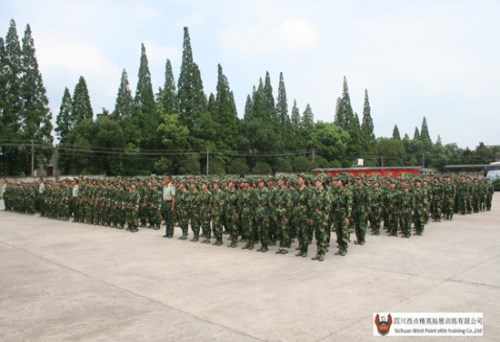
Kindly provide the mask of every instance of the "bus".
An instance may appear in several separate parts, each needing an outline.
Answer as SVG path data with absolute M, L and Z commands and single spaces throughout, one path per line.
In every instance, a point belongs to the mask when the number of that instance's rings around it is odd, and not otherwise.
M 500 162 L 493 162 L 486 166 L 486 177 L 493 181 L 497 179 L 500 179 Z

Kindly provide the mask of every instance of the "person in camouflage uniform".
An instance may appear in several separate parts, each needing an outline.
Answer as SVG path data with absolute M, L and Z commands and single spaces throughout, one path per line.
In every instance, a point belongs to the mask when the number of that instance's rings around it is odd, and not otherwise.
M 486 181 L 487 188 L 486 191 L 486 210 L 491 212 L 492 200 L 494 193 L 494 187 L 492 181 L 489 179 L 488 179 L 484 181 Z
M 328 247 L 329 242 L 328 240 L 329 236 L 327 231 L 330 229 L 329 224 L 330 220 L 329 215 L 331 211 L 331 200 L 329 192 L 323 188 L 323 181 L 321 177 L 317 177 L 315 181 L 315 189 L 310 192 L 310 209 L 312 220 L 312 224 L 314 227 L 314 232 L 317 248 L 317 254 L 311 259 L 313 260 L 324 261 L 324 257 Z
M 211 204 L 211 199 L 212 195 L 208 188 L 206 183 L 203 179 L 201 182 L 201 189 L 198 195 L 198 200 L 200 216 L 200 224 L 202 232 L 204 239 L 202 243 L 210 244 L 211 234 L 211 215 L 212 210 L 210 206 Z
M 230 180 L 228 184 L 228 189 L 225 193 L 226 200 L 225 201 L 225 205 L 226 221 L 227 227 L 225 228 L 229 231 L 230 237 L 230 243 L 227 247 L 233 248 L 237 247 L 238 237 L 239 233 L 238 229 L 239 211 L 240 206 L 239 201 L 240 198 L 235 188 L 234 180 Z
M 212 245 L 221 246 L 223 243 L 223 228 L 222 224 L 223 218 L 222 216 L 225 205 L 223 199 L 224 199 L 224 195 L 220 188 L 220 184 L 218 180 L 213 180 L 212 185 L 213 190 L 212 191 L 210 199 L 211 216 L 213 233 L 214 235 L 215 241 Z
M 240 200 L 241 210 L 241 221 L 243 230 L 242 239 L 247 242 L 242 249 L 247 249 L 252 250 L 254 247 L 255 240 L 254 227 L 254 214 L 253 209 L 256 204 L 254 198 L 254 190 L 250 186 L 248 180 L 244 180 L 241 184 Z
M 161 216 L 162 192 L 158 188 L 158 184 L 156 183 L 148 182 L 148 195 L 149 201 L 147 211 L 148 209 L 148 220 L 149 224 L 148 228 L 151 228 L 155 230 L 159 230 L 160 229 L 162 217 Z M 187 224 L 186 226 L 186 236 L 187 234 Z
M 191 212 L 190 210 L 191 215 L 190 220 L 191 224 L 191 228 L 193 232 L 193 238 L 189 241 L 193 242 L 197 242 L 199 240 L 200 230 L 200 200 L 199 191 L 196 184 L 193 179 L 190 185 L 190 204 Z
M 299 175 L 297 179 L 298 186 L 297 193 L 297 200 L 295 210 L 296 215 L 295 217 L 294 224 L 296 224 L 299 243 L 299 252 L 295 255 L 305 257 L 307 256 L 310 235 L 309 231 L 311 228 L 311 221 L 309 217 L 309 190 L 306 185 L 305 180 L 303 176 Z
M 424 221 L 425 219 L 424 215 L 426 210 L 427 205 L 426 200 L 427 202 L 427 197 L 424 192 L 422 186 L 421 180 L 417 178 L 414 183 L 413 193 L 414 195 L 414 214 L 413 219 L 415 230 L 417 235 L 422 235 L 425 225 Z
M 443 186 L 440 181 L 439 178 L 435 177 L 432 184 L 431 191 L 431 214 L 433 221 L 438 222 L 442 221 L 441 220 L 442 212 L 442 205 L 444 193 L 443 192 Z
M 344 185 L 343 180 L 339 179 L 334 182 L 334 186 L 331 192 L 332 206 L 333 222 L 336 233 L 338 249 L 335 255 L 345 256 L 348 250 L 348 246 L 350 239 L 350 235 L 349 224 L 352 213 L 353 197 L 352 190 Z
M 280 240 L 279 247 L 275 254 L 287 254 L 288 250 L 291 246 L 290 218 L 290 213 L 292 209 L 292 197 L 290 189 L 286 185 L 284 177 L 280 177 L 278 180 L 278 187 L 276 191 L 275 197 L 276 219 L 278 228 L 277 233 Z
M 180 229 L 181 227 L 182 235 L 178 238 L 181 240 L 187 240 L 188 236 L 189 223 L 191 206 L 190 199 L 191 194 L 186 188 L 186 181 L 182 181 L 178 183 L 178 190 L 176 193 L 176 208 L 177 206 L 176 214 L 176 218 L 178 222 Z
M 367 222 L 369 208 L 371 207 L 371 201 L 370 194 L 367 187 L 364 183 L 363 177 L 359 177 L 357 181 L 357 185 L 354 189 L 353 194 L 353 218 L 355 230 L 356 238 L 355 244 L 364 245 L 366 232 Z
M 127 224 L 128 228 L 127 229 L 131 232 L 138 232 L 138 214 L 140 202 L 140 195 L 136 188 L 135 184 L 133 182 L 129 188 L 127 196 L 126 213 L 127 211 Z
M 393 236 L 397 236 L 399 217 L 400 213 L 401 193 L 397 186 L 395 181 L 390 183 L 390 188 L 387 194 L 388 204 L 387 210 L 388 214 L 387 220 L 388 219 L 387 225 L 389 230 L 389 234 Z
M 401 204 L 400 211 L 400 225 L 401 229 L 402 237 L 409 238 L 411 235 L 411 231 L 412 217 L 414 205 L 414 197 L 410 190 L 409 186 L 408 186 L 405 181 L 402 185 L 403 191 L 401 195 L 400 204 Z
M 369 189 L 370 194 L 371 204 L 369 211 L 369 218 L 372 235 L 379 235 L 380 233 L 381 220 L 381 216 L 383 205 L 383 193 L 380 188 L 380 184 L 378 181 L 374 181 L 370 190 Z
M 263 252 L 267 252 L 270 241 L 270 199 L 270 194 L 265 184 L 264 180 L 258 180 L 258 188 L 255 192 L 255 213 L 256 227 L 261 246 L 257 251 Z
M 443 195 L 443 212 L 445 220 L 453 220 L 455 202 L 456 192 L 456 187 L 450 176 L 444 177 L 443 190 L 444 194 Z

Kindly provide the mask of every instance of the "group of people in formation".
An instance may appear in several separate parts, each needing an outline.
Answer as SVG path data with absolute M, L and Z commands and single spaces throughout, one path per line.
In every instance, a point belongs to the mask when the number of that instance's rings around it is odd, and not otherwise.
M 460 176 L 443 176 L 403 175 L 397 178 L 375 176 L 371 177 L 343 174 L 336 176 L 324 176 L 309 177 L 304 175 L 254 178 L 244 177 L 209 178 L 205 177 L 156 177 L 123 179 L 119 178 L 97 179 L 85 178 L 64 180 L 57 182 L 41 180 L 33 183 L 7 183 L 2 190 L 6 210 L 33 214 L 38 211 L 42 216 L 116 228 L 137 232 L 139 227 L 159 229 L 164 220 L 166 227 L 164 238 L 173 238 L 175 225 L 183 232 L 179 239 L 187 241 L 190 229 L 192 233 L 191 241 L 222 246 L 224 233 L 228 235 L 227 247 L 236 248 L 240 242 L 242 248 L 251 250 L 260 242 L 259 252 L 267 252 L 269 247 L 278 244 L 276 254 L 287 254 L 296 239 L 298 243 L 296 256 L 306 257 L 311 243 L 316 242 L 316 255 L 311 259 L 323 261 L 331 245 L 331 233 L 335 232 L 337 250 L 335 255 L 346 256 L 352 230 L 355 234 L 355 244 L 364 245 L 368 226 L 372 235 L 379 235 L 382 227 L 389 235 L 410 238 L 411 234 L 423 235 L 425 225 L 430 221 L 452 220 L 455 213 L 468 214 L 491 210 L 494 189 L 490 180 Z

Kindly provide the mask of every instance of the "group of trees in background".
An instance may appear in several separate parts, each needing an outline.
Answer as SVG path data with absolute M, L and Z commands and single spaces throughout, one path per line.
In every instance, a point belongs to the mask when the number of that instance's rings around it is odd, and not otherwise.
M 461 149 L 455 144 L 443 145 L 440 138 L 433 142 L 424 116 L 420 130 L 416 127 L 412 139 L 406 134 L 401 138 L 398 127 L 394 127 L 393 137 L 375 137 L 368 94 L 365 90 L 362 118 L 352 109 L 347 81 L 344 77 L 342 95 L 337 100 L 332 122 L 315 121 L 311 106 L 307 104 L 301 113 L 294 99 L 290 113 L 283 73 L 280 73 L 277 94 L 275 98 L 270 75 L 267 71 L 247 97 L 243 117 L 238 116 L 233 93 L 221 64 L 217 68 L 218 77 L 215 94 L 206 95 L 198 66 L 194 60 L 188 28 L 184 28 L 183 52 L 179 78 L 176 83 L 170 60 L 166 59 L 164 85 L 154 93 L 145 46 L 141 45 L 141 54 L 135 95 L 131 91 L 127 71 L 123 70 L 113 111 L 104 109 L 95 116 L 85 78 L 81 76 L 72 93 L 68 88 L 64 89 L 60 110 L 56 117 L 55 133 L 59 143 L 53 147 L 52 118 L 37 62 L 29 24 L 21 45 L 17 37 L 15 23 L 13 19 L 5 40 L 0 37 L 0 162 L 0 175 L 21 175 L 30 173 L 32 149 L 35 149 L 35 164 L 45 163 L 55 152 L 61 174 L 96 174 L 121 175 L 174 174 L 224 174 L 287 172 L 304 172 L 316 167 L 350 167 L 355 159 L 363 158 L 368 166 L 387 166 L 420 165 L 442 169 L 445 164 L 472 163 L 488 163 L 494 159 L 496 150 L 480 144 L 475 151 Z

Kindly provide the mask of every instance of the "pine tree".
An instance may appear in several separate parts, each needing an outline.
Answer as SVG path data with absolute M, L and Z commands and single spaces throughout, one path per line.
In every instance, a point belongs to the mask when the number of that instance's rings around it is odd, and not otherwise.
M 188 28 L 184 26 L 183 52 L 181 68 L 178 84 L 178 91 L 179 111 L 182 122 L 184 124 L 188 127 L 192 135 L 196 136 L 199 132 L 200 127 L 199 120 L 201 116 L 205 111 L 207 106 L 207 100 L 203 90 L 203 85 L 199 69 L 193 58 Z
M 236 148 L 238 129 L 238 118 L 233 93 L 231 92 L 227 78 L 224 74 L 220 63 L 218 66 L 218 78 L 216 90 L 216 108 L 215 115 L 212 116 L 218 127 L 219 134 L 219 139 L 223 147 Z
M 38 69 L 38 63 L 36 56 L 35 43 L 31 34 L 31 28 L 27 24 L 22 41 L 21 64 L 22 75 L 21 78 L 21 88 L 23 107 L 23 111 L 21 112 L 22 136 L 26 139 L 32 139 L 39 146 L 43 148 L 37 148 L 35 155 L 35 164 L 41 159 L 45 164 L 52 155 L 52 114 L 49 108 L 49 102 L 43 82 L 42 75 Z
M 426 117 L 424 115 L 422 125 L 420 132 L 420 138 L 426 148 L 428 148 L 432 147 L 432 140 L 431 140 L 428 128 Z
M 114 116 L 122 120 L 131 117 L 133 113 L 134 103 L 129 85 L 128 75 L 125 69 L 123 69 L 121 77 L 120 85 L 118 91 L 116 101 L 115 103 Z
M 245 105 L 244 120 L 249 120 L 252 118 L 253 112 L 253 104 L 252 97 L 249 95 L 247 95 L 247 97 Z M 254 88 L 254 93 L 255 91 L 255 86 Z
M 12 18 L 5 40 L 5 50 L 2 68 L 5 85 L 5 97 L 3 111 L 3 121 L 13 134 L 17 134 L 19 132 L 21 121 L 19 115 L 22 111 L 21 76 L 22 71 L 21 62 L 21 49 L 15 21 Z
M 23 136 L 29 139 L 33 139 L 40 145 L 45 144 L 46 148 L 41 152 L 45 152 L 45 159 L 50 156 L 53 138 L 51 134 L 52 128 L 52 114 L 48 106 L 48 100 L 36 57 L 36 52 L 30 26 L 27 24 L 22 41 L 21 67 L 22 71 L 21 83 L 22 89 L 23 110 L 21 113 Z
M 297 106 L 296 100 L 294 100 L 294 101 L 291 113 L 291 121 L 292 129 L 294 133 L 297 133 L 300 127 L 300 123 L 301 119 L 299 110 Z
M 79 80 L 75 88 L 73 93 L 72 104 L 72 111 L 73 121 L 75 126 L 81 121 L 87 119 L 93 119 L 93 110 L 91 105 L 90 98 L 86 82 L 83 76 L 80 76 Z
M 277 114 L 280 124 L 280 126 L 283 132 L 287 130 L 290 123 L 290 118 L 288 114 L 288 108 L 286 90 L 283 75 L 281 71 L 280 75 L 277 100 L 276 107 Z
M 153 91 L 150 70 L 149 71 L 148 61 L 144 44 L 141 44 L 141 53 L 140 64 L 138 74 L 138 79 L 134 101 L 134 107 L 137 115 L 142 116 L 150 116 L 154 117 L 156 112 L 156 108 Z
M 413 141 L 420 141 L 420 134 L 418 128 L 419 127 L 415 127 L 414 135 L 413 137 Z
M 373 142 L 375 140 L 374 129 L 373 121 L 371 115 L 371 111 L 368 94 L 367 90 L 365 88 L 365 94 L 363 110 L 363 115 L 361 127 L 362 134 L 364 141 L 365 139 L 365 144 Z
M 264 84 L 261 77 L 259 80 L 259 84 L 257 88 L 253 87 L 252 101 L 253 105 L 252 110 L 252 118 L 258 119 L 264 121 L 262 122 L 271 123 L 271 118 L 270 114 L 268 110 L 264 92 Z
M 71 95 L 67 86 L 64 91 L 59 113 L 56 119 L 56 126 L 55 130 L 57 135 L 59 139 L 60 144 L 64 144 L 67 140 L 70 133 L 74 128 L 75 124 L 73 120 L 72 109 L 72 102 Z
M 266 71 L 264 87 L 263 88 L 263 98 L 266 115 L 268 117 L 275 127 L 279 127 L 279 119 L 277 115 L 274 98 L 272 85 L 269 72 Z
M 161 103 L 161 107 L 165 113 L 169 114 L 178 113 L 179 109 L 178 99 L 176 93 L 176 86 L 171 63 L 168 58 L 166 62 L 165 75 L 165 81 L 163 91 L 162 89 L 160 99 Z
M 333 123 L 349 132 L 349 128 L 354 117 L 353 109 L 352 108 L 348 89 L 347 80 L 344 76 L 343 85 L 343 90 L 342 97 L 337 100 L 337 106 L 334 121 Z
M 314 126 L 314 117 L 310 104 L 307 104 L 302 116 L 301 121 L 301 127 L 307 130 L 309 130 L 313 128 Z
M 396 124 L 393 129 L 392 138 L 397 140 L 401 140 L 401 137 L 398 126 Z

